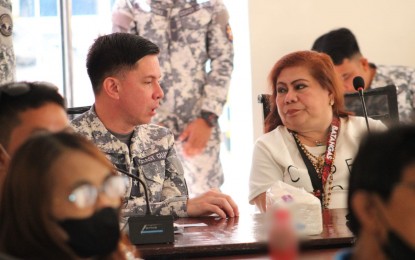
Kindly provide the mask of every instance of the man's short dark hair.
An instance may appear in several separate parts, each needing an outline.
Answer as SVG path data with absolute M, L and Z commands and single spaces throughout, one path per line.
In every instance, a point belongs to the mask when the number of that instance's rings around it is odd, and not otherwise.
M 160 51 L 157 45 L 142 37 L 127 33 L 114 33 L 106 35 L 97 38 L 89 50 L 87 57 L 87 70 L 93 89 L 95 95 L 100 92 L 102 83 L 106 77 L 116 74 L 126 69 L 128 70 L 133 68 L 137 61 L 147 55 L 157 55 Z
M 339 29 L 333 30 L 323 35 L 316 39 L 312 47 L 312 50 L 325 53 L 329 55 L 333 61 L 334 65 L 338 65 L 342 64 L 345 58 L 351 59 L 355 54 L 360 54 L 360 50 L 356 39 L 354 35 L 349 29 L 345 28 L 341 28 Z
M 363 139 L 356 157 L 353 163 L 349 181 L 348 207 L 349 211 L 348 218 L 349 222 L 348 225 L 352 232 L 356 234 L 360 233 L 360 224 L 354 213 L 351 203 L 353 195 L 358 191 L 362 191 L 370 193 L 378 194 L 383 201 L 388 201 L 396 184 L 400 182 L 404 170 L 409 166 L 415 164 L 415 126 L 399 126 L 391 129 L 385 132 L 377 133 L 372 133 Z
M 11 131 L 21 123 L 19 115 L 23 112 L 30 109 L 36 109 L 48 103 L 52 103 L 56 104 L 64 109 L 66 107 L 64 98 L 59 93 L 57 87 L 49 83 L 43 82 L 16 82 L 5 84 L 0 86 L 0 143 L 7 148 L 9 142 Z M 13 91 L 6 90 L 12 88 L 18 89 L 16 88 L 26 89 L 20 93 L 12 94 Z

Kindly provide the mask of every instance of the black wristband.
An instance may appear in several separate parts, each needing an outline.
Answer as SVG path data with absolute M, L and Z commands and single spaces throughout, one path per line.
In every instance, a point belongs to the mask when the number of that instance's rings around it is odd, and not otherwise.
M 213 127 L 217 125 L 218 121 L 218 116 L 215 114 L 211 112 L 207 111 L 201 111 L 200 117 L 211 127 Z

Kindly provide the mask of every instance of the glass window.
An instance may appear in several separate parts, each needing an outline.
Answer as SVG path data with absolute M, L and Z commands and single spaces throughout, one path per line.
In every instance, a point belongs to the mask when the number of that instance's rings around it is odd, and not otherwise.
M 60 20 L 58 8 L 60 0 L 19 0 L 19 2 L 13 4 L 14 34 L 13 36 L 16 59 L 16 80 L 22 80 L 33 81 L 37 80 L 48 81 L 57 85 L 60 89 L 61 94 L 63 94 L 63 68 Z M 89 79 L 86 71 L 85 64 L 86 54 L 89 47 L 98 35 L 106 34 L 111 32 L 111 11 L 114 0 L 72 0 L 72 15 L 71 19 L 72 39 L 73 81 L 73 94 L 74 106 L 91 105 L 93 102 L 93 94 Z
M 62 90 L 63 86 L 61 33 L 60 26 L 60 20 L 57 14 L 57 0 L 20 0 L 17 4 L 13 3 L 14 24 L 13 33 L 13 38 L 16 61 L 16 80 L 22 80 L 33 81 L 37 80 L 44 81 L 48 81 L 58 86 Z
M 35 0 L 20 0 L 19 3 L 20 8 L 19 13 L 20 16 L 23 17 L 30 17 L 35 15 Z
M 97 0 L 72 0 L 72 15 L 92 15 L 97 13 Z
M 40 0 L 40 16 L 57 16 L 57 1 L 55 0 Z

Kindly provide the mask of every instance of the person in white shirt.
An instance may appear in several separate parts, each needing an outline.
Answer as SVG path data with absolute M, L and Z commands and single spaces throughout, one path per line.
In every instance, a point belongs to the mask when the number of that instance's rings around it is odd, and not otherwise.
M 265 121 L 265 134 L 258 139 L 254 148 L 249 186 L 249 200 L 251 204 L 255 204 L 262 212 L 266 211 L 266 191 L 279 180 L 296 187 L 303 188 L 320 199 L 323 208 L 346 208 L 348 186 L 347 182 L 354 157 L 357 151 L 360 139 L 367 131 L 364 117 L 352 117 L 344 109 L 342 85 L 334 69 L 334 65 L 328 55 L 311 51 L 298 51 L 282 57 L 274 66 L 269 75 L 269 83 L 272 88 L 271 111 Z M 381 122 L 369 119 L 370 131 L 382 130 L 386 128 Z

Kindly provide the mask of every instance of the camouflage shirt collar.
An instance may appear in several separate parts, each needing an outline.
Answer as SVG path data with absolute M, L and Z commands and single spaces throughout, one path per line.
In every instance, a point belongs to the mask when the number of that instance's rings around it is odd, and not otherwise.
M 91 124 L 90 124 L 92 132 L 92 136 L 97 147 L 102 151 L 106 153 L 119 153 L 121 152 L 125 154 L 129 154 L 129 147 L 124 143 L 119 140 L 113 135 L 110 133 L 96 114 L 94 106 L 92 106 L 89 112 L 88 116 L 90 120 Z M 139 130 L 139 126 L 136 126 L 133 133 L 132 138 L 133 141 L 138 135 Z

